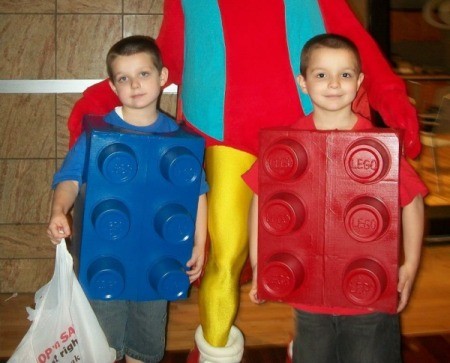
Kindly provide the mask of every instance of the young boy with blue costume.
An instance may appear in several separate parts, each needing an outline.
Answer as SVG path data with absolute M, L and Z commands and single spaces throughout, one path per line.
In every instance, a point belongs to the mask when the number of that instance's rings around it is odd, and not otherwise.
M 368 308 L 353 308 L 317 306 L 295 303 L 296 331 L 293 348 L 293 362 L 335 363 L 342 362 L 350 363 L 369 362 L 390 363 L 401 362 L 399 314 L 387 314 L 374 311 Z M 341 36 L 330 34 L 325 34 L 314 37 L 306 43 L 301 56 L 301 73 L 297 79 L 302 91 L 310 96 L 314 107 L 313 112 L 294 123 L 291 128 L 306 130 L 364 130 L 374 128 L 370 121 L 353 112 L 352 103 L 364 77 L 362 72 L 357 48 L 352 42 Z M 400 192 L 400 204 L 402 208 L 403 244 L 404 261 L 399 269 L 397 289 L 400 297 L 397 312 L 401 312 L 407 304 L 419 265 L 424 224 L 423 197 L 428 192 L 425 186 L 405 159 L 401 157 L 399 182 Z M 253 283 L 250 293 L 250 299 L 257 304 L 263 302 L 258 298 L 257 283 L 258 208 L 258 163 L 242 177 L 255 193 L 252 204 L 250 223 L 250 256 L 254 272 Z
M 158 111 L 157 105 L 161 90 L 168 78 L 168 70 L 163 65 L 159 49 L 152 38 L 144 36 L 132 36 L 123 39 L 112 46 L 107 55 L 107 67 L 111 89 L 117 94 L 123 106 L 117 107 L 103 118 L 106 123 L 128 130 L 150 133 L 165 133 L 175 131 L 180 127 L 174 120 Z M 164 355 L 167 311 L 167 300 L 147 301 L 136 301 L 118 300 L 108 301 L 92 300 L 91 303 L 110 345 L 117 350 L 117 360 L 126 357 L 126 362 L 159 362 Z M 72 235 L 67 215 L 72 207 L 79 192 L 84 168 L 87 146 L 84 132 L 67 155 L 61 168 L 55 175 L 53 181 L 54 193 L 50 220 L 47 233 L 52 243 L 57 244 L 64 238 Z M 203 267 L 207 225 L 206 215 L 207 211 L 206 192 L 209 190 L 203 175 L 199 195 L 193 251 L 191 257 L 187 264 L 189 280 L 193 283 L 200 275 Z

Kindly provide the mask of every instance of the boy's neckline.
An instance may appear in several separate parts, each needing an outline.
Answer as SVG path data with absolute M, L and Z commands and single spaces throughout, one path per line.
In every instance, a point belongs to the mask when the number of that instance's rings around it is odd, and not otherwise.
M 352 130 L 355 126 L 358 120 L 358 115 L 353 112 L 349 116 L 353 119 L 344 127 L 320 127 L 321 125 L 316 120 L 314 112 L 311 116 L 313 124 L 314 122 L 314 126 L 317 130 L 324 131 L 333 131 L 337 130 L 342 131 L 347 131 Z M 330 117 L 323 117 L 329 121 Z M 327 125 L 324 126 L 328 126 L 328 123 Z
M 123 110 L 123 106 L 117 106 L 115 109 L 115 111 L 122 120 L 128 124 L 134 126 L 132 127 L 141 128 L 145 128 L 153 125 L 157 122 L 160 113 L 157 110 L 155 119 L 151 122 L 147 124 L 137 124 L 129 121 L 124 118 Z

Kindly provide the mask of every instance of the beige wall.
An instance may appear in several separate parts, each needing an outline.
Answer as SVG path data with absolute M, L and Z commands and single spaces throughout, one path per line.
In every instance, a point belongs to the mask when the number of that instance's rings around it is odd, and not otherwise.
M 54 250 L 45 234 L 51 198 L 50 184 L 53 174 L 67 151 L 68 139 L 66 121 L 73 104 L 80 94 L 0 94 L 0 176 L 0 292 L 33 292 L 49 280 L 53 267 Z M 1 0 L 0 5 L 0 80 L 101 79 L 105 77 L 104 59 L 110 45 L 124 36 L 139 34 L 157 36 L 162 19 L 163 0 L 39 0 Z M 163 96 L 162 108 L 174 115 L 176 103 L 173 96 Z

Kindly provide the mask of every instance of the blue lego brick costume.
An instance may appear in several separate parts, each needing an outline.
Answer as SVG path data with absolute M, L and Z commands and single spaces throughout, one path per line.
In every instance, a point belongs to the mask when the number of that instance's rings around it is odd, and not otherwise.
M 114 111 L 104 117 L 88 116 L 86 120 L 86 131 L 68 155 L 60 171 L 55 175 L 54 185 L 64 180 L 79 180 L 80 192 L 75 205 L 73 236 L 73 252 L 77 265 L 78 276 L 86 294 L 90 299 L 143 301 L 150 300 L 175 300 L 186 297 L 189 286 L 189 280 L 184 268 L 192 253 L 198 200 L 198 196 L 205 193 L 208 189 L 202 170 L 204 139 L 179 127 L 171 118 L 161 114 L 150 128 L 134 127 L 126 123 Z

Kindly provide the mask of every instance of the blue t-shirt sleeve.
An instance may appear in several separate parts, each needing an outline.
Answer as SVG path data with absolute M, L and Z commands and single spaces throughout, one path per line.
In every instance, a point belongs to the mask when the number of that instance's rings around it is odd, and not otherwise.
M 162 117 L 164 122 L 162 124 L 159 132 L 171 132 L 175 131 L 179 129 L 179 125 L 171 118 L 164 114 L 161 114 Z
M 63 163 L 61 167 L 55 174 L 53 178 L 52 188 L 54 189 L 60 182 L 70 180 L 77 181 L 81 186 L 82 182 L 83 174 L 85 164 L 86 150 L 87 146 L 86 135 L 84 132 L 79 138 L 76 143 L 69 151 L 65 158 Z
M 200 191 L 199 195 L 201 195 L 207 193 L 209 190 L 209 186 L 206 180 L 206 178 L 204 170 L 202 168 L 201 182 L 200 187 Z

